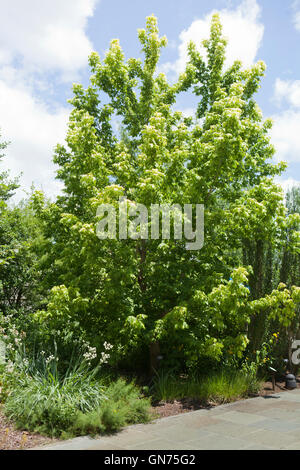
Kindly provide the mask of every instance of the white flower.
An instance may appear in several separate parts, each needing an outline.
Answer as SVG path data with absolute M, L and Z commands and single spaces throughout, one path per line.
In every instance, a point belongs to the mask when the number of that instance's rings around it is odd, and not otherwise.
M 100 364 L 104 364 L 107 363 L 109 358 L 110 358 L 110 354 L 108 354 L 104 352 L 102 352 L 101 355 Z
M 88 348 L 87 352 L 84 353 L 83 356 L 87 361 L 90 361 L 96 358 L 97 356 L 97 352 L 95 347 L 92 347 L 88 346 Z
M 104 345 L 105 350 L 111 350 L 113 347 L 114 346 L 109 343 L 105 341 L 103 347 Z
M 10 361 L 9 360 L 5 368 L 6 370 L 6 372 L 11 373 L 13 372 L 14 368 L 14 364 Z
M 50 355 L 47 359 L 46 357 L 46 362 L 47 364 L 56 359 L 55 358 L 53 355 Z

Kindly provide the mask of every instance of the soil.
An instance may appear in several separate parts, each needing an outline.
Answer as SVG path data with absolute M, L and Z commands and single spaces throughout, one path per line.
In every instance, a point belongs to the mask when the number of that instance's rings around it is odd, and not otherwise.
M 172 402 L 167 402 L 163 401 L 156 403 L 152 406 L 152 412 L 156 418 L 161 418 L 176 415 L 183 413 L 197 410 L 202 409 L 207 409 L 217 405 L 210 403 L 204 403 L 197 400 L 184 399 L 182 400 L 175 400 Z
M 21 430 L 17 430 L 4 416 L 0 408 L 0 450 L 23 450 L 42 445 L 55 442 L 56 441 L 48 437 L 45 437 L 35 433 L 26 432 Z

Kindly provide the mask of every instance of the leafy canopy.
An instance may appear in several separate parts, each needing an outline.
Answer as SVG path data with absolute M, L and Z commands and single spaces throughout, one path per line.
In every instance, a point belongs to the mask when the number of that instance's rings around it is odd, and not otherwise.
M 35 206 L 44 227 L 43 255 L 40 266 L 44 273 L 44 287 L 51 290 L 48 307 L 35 315 L 35 319 L 50 335 L 68 328 L 75 336 L 82 335 L 99 347 L 107 339 L 115 345 L 116 360 L 139 350 L 143 359 L 148 346 L 157 353 L 159 346 L 170 361 L 185 361 L 190 364 L 207 355 L 218 359 L 228 353 L 241 355 L 248 343 L 247 327 L 254 312 L 268 306 L 278 313 L 279 297 L 284 304 L 296 301 L 291 293 L 280 292 L 260 300 L 260 290 L 246 287 L 255 267 L 247 269 L 243 264 L 242 253 L 245 243 L 277 243 L 289 220 L 284 207 L 280 190 L 273 182 L 273 176 L 281 173 L 286 165 L 271 163 L 274 150 L 269 138 L 270 120 L 264 121 L 254 97 L 265 71 L 264 63 L 260 62 L 245 70 L 237 60 L 229 69 L 224 70 L 226 45 L 218 15 L 213 15 L 210 38 L 203 42 L 208 58 L 202 57 L 193 43 L 189 45 L 189 58 L 185 70 L 173 85 L 157 70 L 161 49 L 167 45 L 166 37 L 160 37 L 155 16 L 147 18 L 146 28 L 138 31 L 143 59 L 126 58 L 118 40 L 114 40 L 102 61 L 97 53 L 92 53 L 89 60 L 92 73 L 89 87 L 75 84 L 66 145 L 57 145 L 54 161 L 59 167 L 57 177 L 64 182 L 64 194 L 51 204 L 45 202 L 41 193 L 35 194 Z M 192 252 L 186 251 L 184 242 L 171 240 L 99 240 L 96 235 L 96 209 L 100 204 L 109 203 L 116 206 L 122 195 L 130 206 L 140 202 L 149 208 L 151 204 L 205 204 L 205 245 L 201 251 Z M 184 92 L 193 93 L 199 101 L 196 116 L 186 117 L 176 109 L 177 96 Z M 284 311 L 284 321 L 292 313 Z

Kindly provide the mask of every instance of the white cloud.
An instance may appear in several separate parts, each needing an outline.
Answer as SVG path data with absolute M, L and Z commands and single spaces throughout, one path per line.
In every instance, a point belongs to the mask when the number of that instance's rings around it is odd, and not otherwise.
M 279 161 L 296 162 L 300 162 L 300 134 L 299 130 L 300 114 L 300 110 L 290 109 L 274 116 L 273 115 L 274 124 L 271 133 L 272 142 L 276 149 L 276 159 Z
M 275 83 L 275 90 L 274 94 L 275 100 L 279 105 L 283 103 L 281 101 L 286 100 L 291 106 L 295 107 L 300 108 L 300 80 L 282 80 L 278 78 Z
M 244 66 L 249 66 L 253 64 L 262 41 L 264 32 L 264 27 L 260 20 L 260 8 L 256 0 L 244 0 L 235 10 L 225 9 L 220 11 L 221 20 L 223 27 L 223 34 L 228 39 L 227 56 L 226 66 L 230 65 L 237 59 L 242 61 Z M 209 37 L 211 18 L 215 10 L 206 15 L 203 19 L 197 19 L 190 25 L 188 29 L 182 31 L 180 35 L 180 44 L 178 48 L 178 52 L 179 56 L 177 61 L 173 63 L 167 63 L 162 66 L 162 71 L 167 72 L 172 71 L 178 73 L 184 71 L 187 58 L 187 46 L 190 41 L 193 41 L 201 52 L 205 54 L 204 48 L 201 46 L 201 42 Z
M 16 176 L 22 172 L 21 187 L 28 191 L 34 181 L 35 187 L 43 188 L 47 195 L 55 195 L 61 186 L 54 178 L 55 170 L 52 160 L 55 145 L 64 140 L 69 109 L 63 106 L 57 106 L 52 95 L 58 80 L 72 81 L 78 78 L 78 72 L 88 64 L 88 56 L 92 49 L 92 45 L 86 33 L 88 18 L 92 16 L 98 0 L 0 0 L 1 14 L 0 43 L 0 128 L 3 139 L 12 141 L 0 166 L 11 170 L 11 175 Z M 44 102 L 37 99 L 37 91 L 40 96 L 45 96 L 52 109 Z M 25 196 L 19 191 L 18 198 Z
M 38 71 L 58 70 L 68 76 L 87 64 L 87 58 L 92 46 L 85 32 L 88 18 L 92 16 L 97 0 L 0 0 L 1 14 L 0 43 L 0 64 L 10 64 L 15 59 L 20 60 L 24 67 L 34 69 Z
M 277 183 L 281 186 L 285 194 L 293 187 L 296 186 L 300 185 L 300 181 L 296 180 L 292 178 L 288 178 L 283 180 L 281 179 L 276 178 L 275 181 Z
M 196 113 L 196 108 L 190 107 L 186 108 L 178 109 L 182 114 L 184 118 L 195 117 Z
M 54 165 L 52 162 L 53 150 L 58 141 L 63 143 L 65 136 L 69 110 L 62 107 L 57 108 L 55 112 L 51 113 L 44 104 L 36 100 L 29 92 L 24 89 L 17 89 L 0 80 L 0 118 L 2 138 L 11 142 L 5 153 L 6 157 L 1 165 L 11 170 L 11 173 L 14 177 L 23 172 L 21 182 L 24 189 L 29 190 L 33 181 L 36 183 L 36 187 L 44 189 L 48 195 L 53 195 L 57 193 L 60 185 L 54 178 L 55 173 Z
M 276 150 L 276 158 L 278 161 L 283 160 L 289 162 L 296 162 L 300 163 L 300 135 L 299 131 L 300 113 L 300 80 L 283 80 L 279 78 L 275 81 L 274 94 L 274 101 L 284 109 L 273 116 L 274 124 L 271 132 L 272 142 L 275 146 Z
M 293 21 L 295 27 L 299 32 L 300 30 L 300 11 L 296 11 L 294 16 Z

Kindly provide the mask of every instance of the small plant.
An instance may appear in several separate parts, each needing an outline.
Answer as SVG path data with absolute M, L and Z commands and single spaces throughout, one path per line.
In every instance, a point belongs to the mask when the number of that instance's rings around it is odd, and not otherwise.
M 29 363 L 23 368 L 15 364 L 15 368 L 11 373 L 13 378 L 13 386 L 10 393 L 7 397 L 4 408 L 5 414 L 16 423 L 18 427 L 54 436 L 58 436 L 72 425 L 79 412 L 86 413 L 99 406 L 106 398 L 103 388 L 95 378 L 96 370 L 91 371 L 87 363 L 81 358 L 63 375 L 58 373 L 57 361 L 53 356 L 38 362 Z
M 142 397 L 139 390 L 134 383 L 126 383 L 124 379 L 119 379 L 107 388 L 106 393 L 107 399 L 101 403 L 101 405 L 92 411 L 85 414 L 80 412 L 71 429 L 72 434 L 80 435 L 85 434 L 111 433 L 116 432 L 125 426 L 131 424 L 148 422 L 151 418 L 150 411 L 150 399 Z

